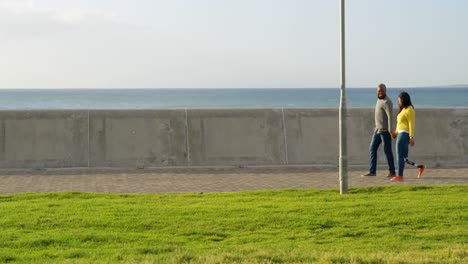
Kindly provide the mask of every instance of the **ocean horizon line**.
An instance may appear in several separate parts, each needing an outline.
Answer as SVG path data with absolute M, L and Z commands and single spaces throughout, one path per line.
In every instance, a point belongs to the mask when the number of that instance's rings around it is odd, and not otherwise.
M 196 90 L 227 89 L 231 90 L 238 89 L 281 89 L 342 89 L 339 87 L 26 87 L 16 88 L 0 87 L 0 90 L 129 90 L 133 89 L 138 90 L 172 90 L 170 89 L 179 90 Z M 445 88 L 454 89 L 468 89 L 468 84 L 455 84 L 457 85 L 423 86 L 391 86 L 387 85 L 387 89 L 447 89 Z M 346 89 L 376 89 L 378 86 L 372 87 L 363 87 L 353 86 L 351 87 L 346 87 Z

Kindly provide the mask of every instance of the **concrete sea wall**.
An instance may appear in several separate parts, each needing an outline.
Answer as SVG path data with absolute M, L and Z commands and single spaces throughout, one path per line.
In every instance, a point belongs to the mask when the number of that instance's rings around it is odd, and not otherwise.
M 338 166 L 338 109 L 273 109 L 208 109 L 154 110 L 62 110 L 0 111 L 0 169 L 29 168 L 99 168 L 108 167 L 131 168 L 210 166 L 260 166 L 293 165 Z M 468 166 L 468 108 L 450 109 L 416 109 L 416 146 L 410 149 L 410 158 L 432 166 Z M 348 109 L 347 123 L 348 127 L 348 165 L 368 166 L 368 149 L 373 126 L 374 109 Z M 379 153 L 379 165 L 386 166 L 382 146 Z

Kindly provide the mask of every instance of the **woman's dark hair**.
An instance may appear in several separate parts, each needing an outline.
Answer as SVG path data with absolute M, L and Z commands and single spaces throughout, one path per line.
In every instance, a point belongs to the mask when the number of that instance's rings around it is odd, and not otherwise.
M 410 106 L 414 108 L 414 106 L 412 104 L 410 96 L 407 92 L 401 92 L 398 96 L 398 98 L 401 98 L 402 105 L 400 107 L 400 113 L 401 111 L 401 110 Z

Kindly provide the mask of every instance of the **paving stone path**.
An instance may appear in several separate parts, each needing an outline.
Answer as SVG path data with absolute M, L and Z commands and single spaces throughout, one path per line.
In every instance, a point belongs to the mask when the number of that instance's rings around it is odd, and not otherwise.
M 199 192 L 233 192 L 251 190 L 264 190 L 294 188 L 310 188 L 339 189 L 339 183 L 338 168 L 292 167 L 271 167 L 267 168 L 250 167 L 246 168 L 183 168 L 136 170 L 108 169 L 84 169 L 30 170 L 0 170 L 0 194 L 25 193 L 60 192 L 68 191 L 110 193 L 176 193 Z M 417 184 L 468 184 L 468 167 L 466 168 L 427 168 L 421 178 L 417 179 L 417 170 L 412 168 L 405 169 L 405 181 L 396 183 L 392 182 L 385 178 L 387 171 L 378 171 L 377 177 L 361 177 L 366 171 L 365 169 L 350 168 L 348 173 L 349 177 L 348 184 L 350 188 L 366 186 L 379 186 Z

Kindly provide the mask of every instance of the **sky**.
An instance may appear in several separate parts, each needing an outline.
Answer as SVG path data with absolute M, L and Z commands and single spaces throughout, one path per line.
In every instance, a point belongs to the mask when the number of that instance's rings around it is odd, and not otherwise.
M 339 0 L 88 0 L 0 0 L 0 88 L 293 88 L 338 88 L 340 84 L 340 53 Z M 346 0 L 346 87 L 374 87 L 383 82 L 389 87 L 411 87 L 468 84 L 468 0 Z

